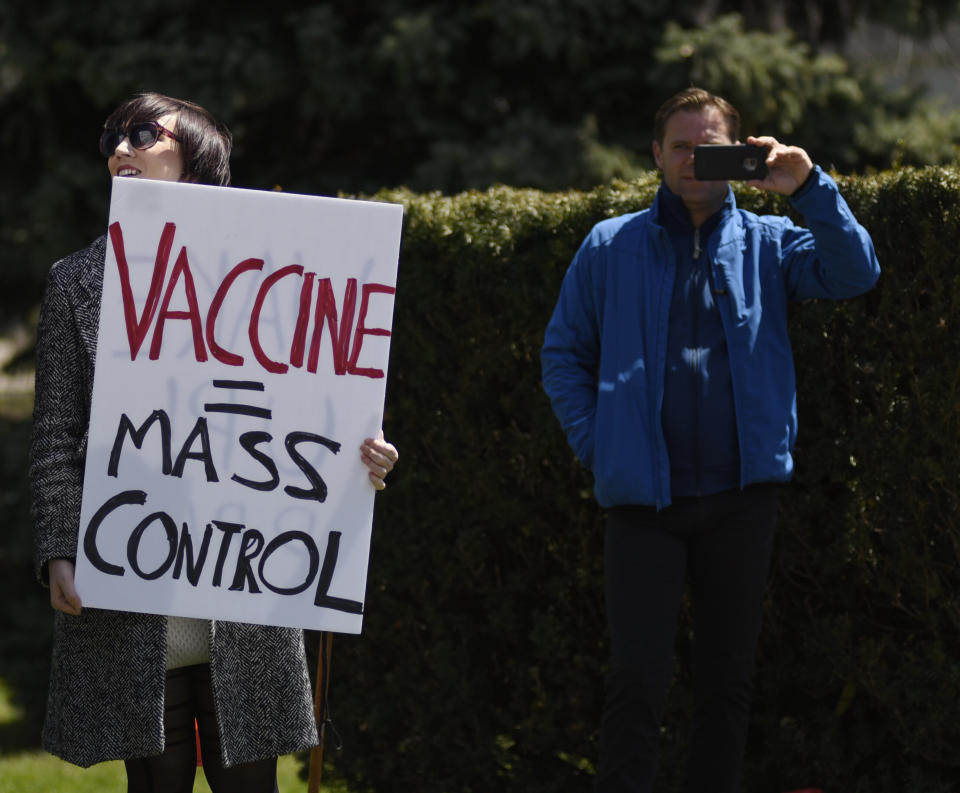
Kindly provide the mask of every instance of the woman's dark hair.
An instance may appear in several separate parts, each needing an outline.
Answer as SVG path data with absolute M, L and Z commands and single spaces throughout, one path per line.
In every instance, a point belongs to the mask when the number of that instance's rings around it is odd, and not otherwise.
M 125 128 L 131 123 L 147 121 L 158 121 L 162 116 L 173 113 L 179 114 L 175 131 L 180 141 L 178 145 L 183 164 L 183 172 L 179 181 L 215 185 L 229 185 L 231 181 L 230 158 L 232 147 L 232 136 L 228 128 L 202 107 L 194 103 L 151 92 L 144 92 L 125 102 L 112 112 L 105 122 L 105 128 Z

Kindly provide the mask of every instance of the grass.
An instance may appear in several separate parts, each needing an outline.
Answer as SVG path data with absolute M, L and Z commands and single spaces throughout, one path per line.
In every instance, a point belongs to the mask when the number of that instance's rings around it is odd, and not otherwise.
M 21 793 L 27 791 L 51 793 L 125 793 L 125 783 L 122 762 L 100 764 L 88 770 L 80 769 L 43 752 L 25 752 L 0 758 L 0 793 Z
M 11 690 L 9 685 L 5 679 L 0 678 L 0 725 L 12 724 L 18 721 L 22 718 L 23 714 L 22 708 L 14 704 Z
M 126 780 L 123 763 L 119 761 L 98 764 L 88 769 L 77 767 L 41 750 L 28 749 L 8 751 L 0 754 L 0 793 L 126 793 Z M 305 764 L 299 755 L 286 755 L 279 758 L 278 769 L 278 785 L 280 793 L 307 793 L 307 781 L 299 776 Z M 18 724 L 22 716 L 21 709 L 14 704 L 9 684 L 0 677 L 0 727 L 8 728 Z M 322 793 L 348 793 L 347 788 L 325 769 Z M 193 793 L 210 793 L 210 789 L 202 772 L 198 770 Z
M 30 751 L 0 757 L 0 793 L 126 793 L 126 780 L 122 762 L 118 761 L 99 764 L 87 769 L 81 769 L 42 751 Z M 295 755 L 285 755 L 278 760 L 278 784 L 280 793 L 307 793 L 307 781 L 299 776 L 302 764 Z M 210 789 L 200 769 L 193 789 L 194 793 L 210 793 Z M 347 793 L 347 789 L 339 782 L 329 784 L 325 783 L 321 786 L 322 793 Z
M 0 793 L 126 793 L 126 779 L 122 762 L 110 762 L 83 769 L 65 762 L 39 749 L 37 744 L 45 694 L 46 675 L 42 673 L 37 691 L 26 686 L 36 677 L 29 670 L 38 665 L 33 654 L 41 650 L 48 657 L 49 646 L 23 638 L 35 636 L 24 629 L 26 625 L 46 625 L 50 621 L 46 593 L 36 586 L 23 599 L 20 587 L 33 585 L 29 549 L 31 544 L 22 539 L 20 545 L 10 541 L 13 528 L 7 524 L 4 544 L 0 549 L 0 586 L 12 607 L 8 610 L 0 609 Z M 32 373 L 17 379 L 2 370 L 8 356 L 0 328 L 0 442 L 8 448 L 25 448 L 33 400 Z M 16 453 L 8 459 L 0 458 L 0 504 L 9 523 L 13 503 L 26 516 L 26 496 L 12 497 L 18 494 L 13 476 L 26 463 L 24 454 Z M 305 764 L 297 755 L 279 757 L 278 784 L 280 793 L 307 793 L 307 781 L 298 776 Z M 331 769 L 325 769 L 321 793 L 348 793 L 346 786 L 336 778 Z M 203 773 L 198 771 L 193 793 L 211 793 Z M 38 611 L 43 617 L 33 618 L 31 609 Z M 21 534 L 29 530 L 21 527 Z
M 28 725 L 23 709 L 17 702 L 11 685 L 4 677 L 0 677 L 0 793 L 126 793 L 126 779 L 123 763 L 119 761 L 98 764 L 88 769 L 77 767 L 37 748 L 30 736 L 39 734 L 39 724 Z M 278 759 L 278 785 L 280 793 L 307 793 L 307 780 L 299 777 L 306 764 L 304 755 L 285 755 Z M 321 793 L 348 793 L 346 786 L 337 778 L 332 768 L 325 768 Z M 203 773 L 199 769 L 192 793 L 211 793 Z
M 0 416 L 13 420 L 23 420 L 31 416 L 33 404 L 33 372 L 32 349 L 35 334 L 31 326 L 23 322 L 9 323 L 0 323 Z

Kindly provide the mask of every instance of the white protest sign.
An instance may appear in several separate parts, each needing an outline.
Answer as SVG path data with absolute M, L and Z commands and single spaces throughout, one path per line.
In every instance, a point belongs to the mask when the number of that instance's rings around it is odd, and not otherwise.
M 76 581 L 84 606 L 355 633 L 361 630 L 375 491 L 358 452 L 365 437 L 376 437 L 381 428 L 402 219 L 400 205 L 133 179 L 114 179 L 78 546 Z

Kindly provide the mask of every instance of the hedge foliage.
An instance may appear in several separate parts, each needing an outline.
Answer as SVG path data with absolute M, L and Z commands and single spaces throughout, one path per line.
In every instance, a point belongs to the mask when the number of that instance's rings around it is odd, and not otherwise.
M 335 639 L 330 711 L 345 748 L 325 754 L 358 793 L 572 792 L 589 789 L 606 652 L 600 565 L 603 516 L 591 497 L 591 481 L 572 457 L 540 386 L 538 352 L 566 265 L 594 221 L 649 205 L 657 184 L 652 174 L 635 183 L 614 183 L 590 192 L 548 193 L 500 188 L 448 197 L 390 190 L 375 197 L 406 205 L 386 420 L 386 433 L 401 449 L 401 460 L 378 504 L 363 635 Z M 801 398 L 796 481 L 786 490 L 760 650 L 746 793 L 813 787 L 852 793 L 953 793 L 960 773 L 960 521 L 960 274 L 955 241 L 960 237 L 960 170 L 928 169 L 840 179 L 841 188 L 876 243 L 884 275 L 872 293 L 852 301 L 799 303 L 791 316 Z M 1 421 L 0 494 L 6 526 L 0 550 L 0 660 L 23 719 L 0 728 L 0 747 L 26 747 L 37 735 L 47 671 L 49 611 L 45 593 L 31 583 L 30 534 L 25 487 L 26 424 Z M 662 790 L 678 788 L 689 706 L 688 624 L 679 632 L 676 677 L 664 726 Z M 738 203 L 756 211 L 789 211 L 785 202 L 743 188 Z
M 358 789 L 427 793 L 560 792 L 587 790 L 594 757 L 606 644 L 601 588 L 602 514 L 591 497 L 591 481 L 572 457 L 540 386 L 538 349 L 567 264 L 591 224 L 602 218 L 648 206 L 658 184 L 653 174 L 635 183 L 616 183 L 588 192 L 545 193 L 500 187 L 448 197 L 389 190 L 375 197 L 406 205 L 386 422 L 387 434 L 401 449 L 401 461 L 378 505 L 363 636 L 337 638 L 333 660 L 332 713 L 345 747 L 327 755 Z M 811 786 L 860 793 L 932 793 L 953 791 L 960 769 L 960 521 L 960 278 L 956 241 L 960 236 L 960 171 L 929 168 L 838 180 L 856 214 L 873 234 L 884 273 L 877 288 L 853 301 L 799 303 L 790 317 L 801 393 L 797 476 L 785 495 L 761 647 L 746 781 L 749 793 Z M 680 775 L 689 701 L 686 684 L 672 690 L 664 734 L 663 790 L 674 790 Z M 740 205 L 758 211 L 790 211 L 781 200 L 744 188 L 737 192 Z M 687 629 L 678 638 L 677 680 L 688 682 Z
M 651 120 L 660 104 L 679 87 L 697 84 L 725 97 L 741 111 L 744 134 L 768 134 L 806 148 L 816 160 L 844 170 L 957 163 L 960 156 L 960 109 L 927 96 L 912 68 L 888 83 L 891 68 L 882 46 L 871 59 L 840 57 L 867 23 L 876 36 L 895 31 L 918 48 L 934 46 L 928 37 L 960 19 L 958 0 L 844 0 L 783 0 L 779 2 L 679 0 L 489 0 L 457 3 L 446 0 L 340 1 L 286 0 L 275 9 L 221 0 L 98 0 L 76 14 L 77 0 L 4 0 L 0 5 L 0 315 L 38 301 L 50 263 L 102 233 L 110 186 L 107 169 L 95 150 L 104 121 L 114 108 L 140 90 L 154 90 L 199 102 L 227 124 L 234 135 L 233 184 L 314 194 L 373 191 L 388 184 L 451 192 L 503 182 L 547 190 L 594 186 L 615 176 L 628 179 L 650 167 Z

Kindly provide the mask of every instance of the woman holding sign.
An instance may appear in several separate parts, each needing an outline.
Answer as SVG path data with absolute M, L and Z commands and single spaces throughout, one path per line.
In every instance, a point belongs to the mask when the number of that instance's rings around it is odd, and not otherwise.
M 202 746 L 204 771 L 214 793 L 275 792 L 277 756 L 316 745 L 318 739 L 301 630 L 83 608 L 73 582 L 106 244 L 105 236 L 53 265 L 49 276 L 39 323 L 31 475 L 36 532 L 36 568 L 41 582 L 49 584 L 55 619 L 52 666 L 43 741 L 46 750 L 82 767 L 107 760 L 124 759 L 130 793 L 192 791 L 196 769 L 195 718 Z M 198 105 L 147 92 L 123 104 L 108 117 L 99 145 L 112 176 L 229 186 L 230 131 Z M 373 487 L 380 490 L 397 459 L 397 450 L 381 438 L 366 440 L 360 452 Z

